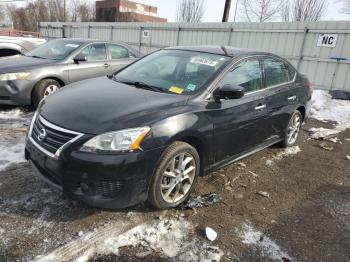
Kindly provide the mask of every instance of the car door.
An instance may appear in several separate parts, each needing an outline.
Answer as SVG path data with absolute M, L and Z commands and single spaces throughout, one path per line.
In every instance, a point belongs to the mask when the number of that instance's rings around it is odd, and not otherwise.
M 264 101 L 262 75 L 262 71 L 260 62 L 258 58 L 250 58 L 242 60 L 227 74 L 219 84 L 221 86 L 228 84 L 242 86 L 245 90 L 245 94 L 241 99 L 220 100 L 211 112 L 211 119 L 213 122 L 213 148 L 215 148 L 215 162 L 218 163 L 232 157 L 241 155 L 258 146 L 266 137 L 266 132 L 265 121 L 267 117 L 267 109 Z
M 126 48 L 120 45 L 116 44 L 109 43 L 107 44 L 107 48 L 109 55 L 109 59 L 108 64 L 110 65 L 109 69 L 109 73 L 112 74 L 130 63 L 136 58 L 136 55 L 134 54 Z
M 265 98 L 269 116 L 270 116 L 268 126 L 271 133 L 275 136 L 279 136 L 283 134 L 288 123 L 295 106 L 297 98 L 295 92 L 295 84 L 294 82 L 295 72 L 288 63 L 280 59 L 273 57 L 263 57 L 263 69 L 265 82 L 266 92 Z
M 83 48 L 82 51 L 77 56 L 87 57 L 87 61 L 83 61 L 75 63 L 74 62 L 68 65 L 69 73 L 69 79 L 71 83 L 82 80 L 96 77 L 108 75 L 109 73 L 109 65 L 107 61 L 107 52 L 105 43 L 93 43 Z

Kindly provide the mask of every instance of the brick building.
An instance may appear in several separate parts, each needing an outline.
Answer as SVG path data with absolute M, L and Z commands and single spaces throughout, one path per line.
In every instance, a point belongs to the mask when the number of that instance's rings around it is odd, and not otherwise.
M 96 1 L 96 21 L 99 22 L 167 22 L 167 19 L 163 18 L 157 16 L 157 7 L 141 4 L 134 2 L 126 0 L 105 0 L 101 1 Z

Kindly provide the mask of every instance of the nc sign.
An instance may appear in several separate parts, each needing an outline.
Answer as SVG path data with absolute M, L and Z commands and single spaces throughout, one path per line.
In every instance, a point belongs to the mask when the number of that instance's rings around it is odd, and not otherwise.
M 320 47 L 328 47 L 332 48 L 336 46 L 338 35 L 336 34 L 320 34 L 318 38 L 317 46 Z

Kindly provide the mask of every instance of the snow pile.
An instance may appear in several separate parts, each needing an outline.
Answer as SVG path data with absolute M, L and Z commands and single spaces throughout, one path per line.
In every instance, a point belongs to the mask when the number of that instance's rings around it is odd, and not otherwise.
M 24 158 L 25 129 L 28 127 L 32 114 L 23 112 L 19 109 L 15 109 L 7 111 L 1 111 L 0 114 L 0 171 L 5 169 L 13 163 L 17 163 L 25 161 Z
M 243 243 L 252 246 L 260 251 L 262 255 L 266 256 L 271 259 L 273 260 L 284 261 L 294 261 L 294 259 L 289 256 L 287 252 L 283 251 L 281 247 L 276 244 L 276 242 L 275 242 L 261 232 L 258 231 L 253 228 L 251 224 L 247 223 L 246 222 L 243 226 L 243 230 L 239 235 L 241 238 Z
M 218 247 L 214 247 L 201 242 L 197 239 L 187 237 L 193 228 L 191 223 L 182 219 L 180 220 L 164 220 L 148 223 L 141 224 L 122 234 L 117 236 L 112 236 L 106 239 L 102 244 L 95 247 L 92 253 L 91 249 L 77 260 L 81 261 L 88 261 L 91 255 L 104 254 L 106 255 L 111 254 L 118 255 L 121 247 L 131 246 L 138 247 L 155 252 L 164 258 L 173 258 L 177 261 L 220 261 L 223 252 Z
M 266 165 L 270 166 L 273 165 L 275 159 L 276 160 L 281 160 L 283 157 L 291 155 L 295 155 L 302 151 L 301 150 L 299 146 L 291 146 L 293 147 L 289 147 L 278 153 L 271 159 L 266 160 Z
M 345 129 L 350 128 L 350 101 L 344 100 L 340 100 L 332 99 L 331 95 L 328 92 L 320 90 L 315 90 L 312 99 L 311 104 L 310 117 L 322 121 L 331 121 L 336 122 L 335 129 L 329 129 L 321 128 L 309 130 L 312 134 L 312 138 L 318 139 L 334 135 L 345 130 Z

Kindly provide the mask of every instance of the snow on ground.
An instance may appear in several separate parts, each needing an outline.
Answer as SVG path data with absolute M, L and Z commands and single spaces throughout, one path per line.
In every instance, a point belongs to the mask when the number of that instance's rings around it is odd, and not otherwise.
M 253 226 L 249 223 L 245 223 L 241 232 L 238 233 L 241 238 L 243 243 L 257 249 L 264 256 L 270 259 L 278 261 L 294 261 L 294 259 L 289 256 L 287 252 L 283 251 L 283 249 L 274 241 L 265 235 L 261 232 L 253 228 Z
M 119 223 L 110 225 L 106 227 L 102 229 L 98 229 L 92 232 L 88 232 L 75 240 L 45 256 L 38 258 L 38 261 L 46 261 L 71 260 L 74 256 L 66 251 L 74 247 L 73 253 L 80 249 L 82 251 L 78 258 L 73 259 L 80 262 L 88 261 L 96 256 L 105 255 L 119 255 L 120 248 L 125 247 L 136 247 L 141 253 L 149 255 L 155 254 L 163 259 L 170 259 L 176 261 L 220 261 L 223 253 L 218 247 L 210 245 L 190 235 L 194 232 L 193 224 L 181 218 L 179 219 L 165 219 L 142 223 L 124 232 L 120 232 L 122 227 Z M 108 229 L 106 237 L 106 228 Z
M 301 150 L 299 146 L 291 146 L 293 147 L 289 147 L 280 152 L 279 152 L 271 159 L 266 160 L 266 165 L 270 166 L 273 165 L 275 160 L 280 160 L 285 157 L 291 155 L 295 155 L 302 151 Z
M 328 92 L 320 90 L 315 90 L 312 97 L 310 117 L 318 120 L 326 122 L 331 121 L 336 122 L 334 129 L 318 128 L 313 128 L 309 130 L 312 134 L 312 138 L 319 139 L 325 137 L 333 136 L 338 133 L 343 131 L 348 128 L 350 128 L 350 101 L 346 100 L 342 100 L 332 99 L 331 95 Z
M 0 171 L 5 169 L 13 163 L 18 163 L 24 161 L 24 150 L 25 130 L 28 126 L 33 113 L 26 113 L 19 109 L 14 109 L 12 110 L 4 111 L 0 111 Z

